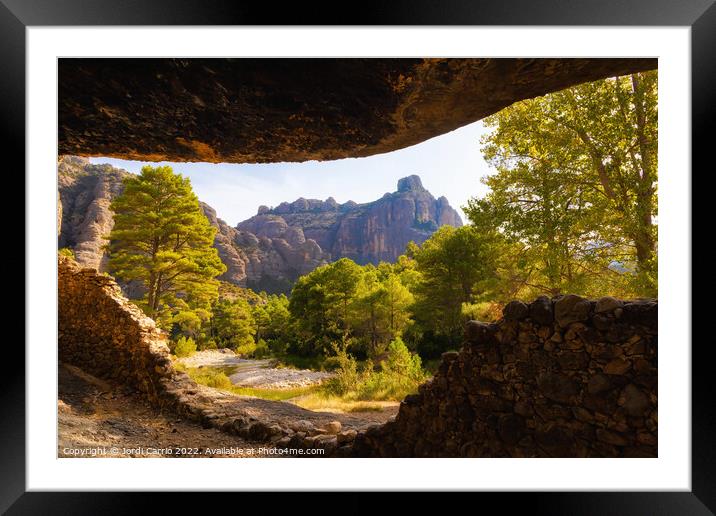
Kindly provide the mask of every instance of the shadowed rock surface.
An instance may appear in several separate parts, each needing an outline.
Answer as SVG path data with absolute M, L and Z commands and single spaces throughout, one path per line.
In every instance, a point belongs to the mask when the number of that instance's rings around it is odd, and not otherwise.
M 322 160 L 367 156 L 410 146 L 486 117 L 519 100 L 535 97 L 583 82 L 657 68 L 657 59 L 388 59 L 341 58 L 335 59 L 59 59 L 59 154 L 102 156 L 151 161 L 189 161 L 241 163 Z
M 608 297 L 591 300 L 572 295 L 551 298 L 542 296 L 530 304 L 514 301 L 505 306 L 502 319 L 492 324 L 472 321 L 467 324 L 464 345 L 460 351 L 444 353 L 438 370 L 433 379 L 420 386 L 419 392 L 404 399 L 395 420 L 358 434 L 353 447 L 338 451 L 349 456 L 392 457 L 658 457 L 658 302 L 650 299 L 624 301 Z

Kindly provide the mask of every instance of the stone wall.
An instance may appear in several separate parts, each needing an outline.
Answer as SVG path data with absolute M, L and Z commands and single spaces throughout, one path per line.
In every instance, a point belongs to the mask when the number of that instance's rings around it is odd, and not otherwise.
M 158 402 L 162 392 L 160 381 L 173 378 L 174 373 L 165 336 L 155 325 L 154 321 L 146 316 L 123 296 L 119 288 L 111 277 L 101 274 L 91 268 L 84 268 L 72 259 L 60 256 L 58 264 L 58 350 L 59 360 L 79 366 L 93 375 L 114 380 L 141 391 L 153 402 Z
M 84 268 L 72 259 L 60 256 L 58 260 L 58 361 L 74 365 L 96 376 L 114 381 L 125 387 L 133 388 L 157 408 L 240 437 L 252 441 L 296 448 L 324 448 L 329 455 L 340 444 L 352 441 L 357 431 L 348 427 L 344 432 L 331 414 L 313 412 L 293 406 L 293 416 L 290 421 L 280 417 L 277 404 L 285 408 L 283 403 L 236 396 L 196 384 L 186 373 L 174 369 L 165 334 L 134 305 L 123 296 L 114 279 L 91 268 Z
M 465 343 L 460 352 L 446 353 L 435 377 L 402 402 L 396 420 L 358 434 L 352 447 L 338 451 L 344 455 L 380 457 L 657 457 L 657 303 L 653 300 L 622 301 L 611 298 L 592 300 L 568 295 L 552 299 L 542 296 L 529 305 L 514 300 L 505 307 L 503 319 L 492 325 L 471 320 L 467 327 Z

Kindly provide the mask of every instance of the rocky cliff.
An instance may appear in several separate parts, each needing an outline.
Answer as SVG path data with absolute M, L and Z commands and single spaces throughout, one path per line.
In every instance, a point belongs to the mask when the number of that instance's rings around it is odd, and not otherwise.
M 210 223 L 218 229 L 214 244 L 228 270 L 219 278 L 231 283 L 259 291 L 264 290 L 271 292 L 289 292 L 292 284 L 300 276 L 309 272 L 322 264 L 328 263 L 329 255 L 323 252 L 314 239 L 306 239 L 300 230 L 264 231 L 259 235 L 232 227 L 216 216 L 215 209 L 201 201 L 201 206 Z
M 106 271 L 106 258 L 104 247 L 107 242 L 103 237 L 109 234 L 114 224 L 113 215 L 109 208 L 110 202 L 123 190 L 122 179 L 130 174 L 126 171 L 107 165 L 91 165 L 88 159 L 72 156 L 62 156 L 58 163 L 58 219 L 59 233 L 58 248 L 72 248 L 76 259 L 81 265 L 102 271 Z
M 364 263 L 395 260 L 403 252 L 410 241 L 422 243 L 441 225 L 461 226 L 463 222 L 444 196 L 436 199 L 423 187 L 418 176 L 410 176 L 399 180 L 397 191 L 370 203 L 360 204 L 350 201 L 340 205 L 332 198 L 322 201 L 302 198 L 290 203 L 284 202 L 275 208 L 259 207 L 258 214 L 234 228 L 218 217 L 215 210 L 206 203 L 200 202 L 205 215 L 217 231 L 214 244 L 228 270 L 220 279 L 244 287 L 271 292 L 288 292 L 296 279 L 323 264 L 345 257 Z M 109 207 L 112 200 L 123 191 L 122 181 L 130 172 L 107 165 L 94 165 L 84 158 L 63 155 L 58 164 L 58 202 L 59 247 L 72 249 L 80 265 L 106 271 L 105 237 L 113 228 L 113 217 Z M 138 286 L 123 285 L 126 294 L 132 297 L 139 294 Z
M 444 196 L 436 199 L 423 186 L 418 175 L 412 175 L 399 180 L 396 192 L 385 194 L 381 199 L 361 205 L 351 201 L 339 205 L 332 197 L 324 201 L 301 198 L 291 203 L 284 202 L 272 209 L 264 206 L 259 207 L 257 215 L 237 225 L 237 230 L 249 232 L 261 238 L 284 239 L 291 245 L 314 241 L 323 253 L 327 253 L 329 261 L 345 257 L 350 258 L 361 264 L 395 260 L 402 254 L 410 240 L 421 244 L 442 225 L 461 226 L 463 222 Z

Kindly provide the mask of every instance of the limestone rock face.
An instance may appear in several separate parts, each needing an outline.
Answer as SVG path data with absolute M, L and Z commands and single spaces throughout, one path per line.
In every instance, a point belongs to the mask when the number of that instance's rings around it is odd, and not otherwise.
M 261 219 L 257 225 L 258 229 L 256 233 L 233 228 L 217 217 L 214 209 L 205 203 L 199 202 L 209 221 L 218 230 L 213 243 L 228 271 L 218 278 L 240 286 L 273 292 L 288 292 L 293 282 L 300 276 L 327 262 L 328 257 L 314 240 L 305 238 L 300 228 L 291 228 L 279 217 L 260 215 Z
M 58 179 L 59 199 L 58 204 L 59 248 L 71 248 L 74 252 L 77 262 L 84 266 L 93 268 L 100 271 L 106 271 L 106 258 L 103 246 L 108 242 L 103 237 L 109 234 L 114 224 L 112 213 L 109 208 L 111 201 L 123 191 L 122 181 L 130 172 L 107 165 L 92 165 L 87 159 L 73 156 L 61 156 L 58 165 Z
M 272 209 L 262 206 L 257 215 L 237 225 L 237 229 L 270 239 L 283 238 L 292 245 L 300 245 L 302 240 L 311 241 L 324 253 L 328 253 L 327 259 L 336 260 L 346 256 L 361 264 L 395 260 L 402 254 L 410 240 L 420 244 L 428 238 L 442 225 L 461 226 L 463 221 L 444 196 L 436 200 L 423 186 L 418 175 L 412 175 L 398 180 L 397 192 L 385 194 L 382 198 L 370 203 L 358 204 L 352 201 L 339 205 L 332 197 L 324 201 L 301 198 L 291 203 L 284 202 Z

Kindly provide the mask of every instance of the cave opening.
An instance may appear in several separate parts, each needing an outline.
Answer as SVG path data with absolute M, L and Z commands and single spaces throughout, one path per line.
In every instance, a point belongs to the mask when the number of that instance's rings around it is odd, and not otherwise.
M 385 391 L 405 389 L 383 371 L 413 374 L 419 350 L 402 343 L 403 329 L 395 331 L 395 313 L 384 307 L 402 294 L 407 307 L 409 266 L 382 272 L 380 263 L 399 262 L 410 242 L 425 243 L 441 226 L 462 227 L 468 198 L 480 196 L 480 173 L 465 166 L 472 160 L 456 149 L 459 140 L 483 162 L 478 141 L 486 132 L 479 120 L 517 101 L 601 78 L 655 69 L 652 59 L 393 59 L 282 60 L 178 59 L 119 60 L 61 59 L 60 64 L 59 170 L 60 184 L 59 244 L 78 262 L 104 273 L 108 264 L 102 239 L 112 230 L 111 200 L 122 195 L 125 177 L 138 174 L 143 164 L 167 165 L 191 178 L 203 214 L 217 233 L 213 245 L 226 268 L 220 279 L 262 298 L 233 313 L 244 293 L 224 287 L 225 312 L 244 326 L 229 326 L 253 342 L 226 340 L 262 361 L 261 343 L 272 352 L 264 337 L 270 332 L 251 310 L 291 291 L 295 282 L 343 257 L 354 263 L 317 278 L 305 290 L 317 304 L 330 281 L 335 288 L 329 303 L 304 314 L 331 337 L 320 344 L 324 350 L 344 336 L 332 357 L 343 380 L 355 382 L 361 373 L 373 405 L 357 396 L 339 416 L 304 388 L 309 385 L 284 374 L 269 385 L 250 383 L 257 370 L 213 340 L 220 333 L 211 314 L 208 320 L 207 364 L 188 358 L 176 363 L 150 353 L 138 362 L 154 366 L 162 382 L 175 381 L 179 387 L 157 388 L 152 374 L 112 372 L 111 360 L 95 364 L 94 373 L 128 379 L 155 401 L 244 438 L 360 456 L 652 456 L 656 448 L 656 301 L 542 295 L 535 301 L 510 303 L 489 323 L 471 322 L 453 349 L 434 338 L 432 349 L 422 349 L 436 377 L 393 401 L 394 413 L 381 419 Z M 95 341 L 109 338 L 80 316 L 81 292 L 90 288 L 64 258 L 60 265 L 67 268 L 64 302 L 59 308 L 67 332 L 65 357 L 80 362 L 87 353 L 75 345 L 89 333 Z M 263 394 L 268 403 L 281 398 L 267 391 L 280 385 L 312 410 L 282 416 L 261 401 L 238 416 L 200 386 L 236 388 L 235 377 L 243 381 L 237 394 Z M 361 358 L 389 364 L 359 371 L 346 355 L 349 318 L 348 297 L 359 286 L 365 290 L 355 302 L 368 317 L 349 323 L 365 332 Z M 171 337 L 168 350 L 200 339 L 194 312 L 184 309 L 180 318 L 165 323 Z M 376 348 L 376 299 L 380 299 L 389 339 Z M 86 296 L 112 312 L 123 302 L 104 290 Z M 305 371 L 316 363 L 304 358 L 281 364 Z M 142 288 L 128 282 L 122 285 L 129 297 L 143 297 Z M 452 258 L 474 244 L 467 240 L 446 252 Z M 458 287 L 452 294 L 462 308 L 460 273 L 452 273 Z M 439 328 L 445 321 L 426 311 Z M 307 329 L 299 325 L 287 329 L 295 334 Z M 145 343 L 144 328 L 135 337 Z M 128 361 L 126 348 L 117 355 Z M 177 306 L 190 300 L 180 295 Z

